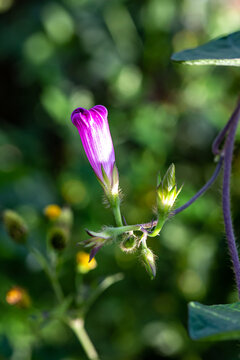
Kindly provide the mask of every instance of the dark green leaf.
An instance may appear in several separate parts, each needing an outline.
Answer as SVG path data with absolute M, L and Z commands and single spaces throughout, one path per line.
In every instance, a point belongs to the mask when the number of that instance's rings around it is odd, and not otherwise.
M 213 305 L 211 306 L 203 305 L 197 302 L 190 302 L 189 305 L 189 329 L 190 337 L 194 340 L 204 339 L 207 340 L 221 340 L 240 339 L 240 301 L 232 304 L 220 305 Z
M 215 39 L 205 44 L 195 48 L 182 51 L 176 53 L 172 55 L 171 59 L 175 61 L 182 62 L 186 64 L 195 65 L 212 65 L 235 66 L 240 66 L 240 31 Z

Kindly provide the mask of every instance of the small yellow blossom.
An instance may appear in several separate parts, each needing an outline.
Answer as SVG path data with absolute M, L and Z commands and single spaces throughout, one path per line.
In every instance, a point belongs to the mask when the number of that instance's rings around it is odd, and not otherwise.
M 46 206 L 44 210 L 44 212 L 45 216 L 51 220 L 55 220 L 60 216 L 62 211 L 60 207 L 58 205 L 54 204 L 49 204 L 51 205 Z
M 77 271 L 81 273 L 86 273 L 96 268 L 97 264 L 96 260 L 93 258 L 90 263 L 89 260 L 89 254 L 85 252 L 81 251 L 79 251 L 76 255 Z
M 6 302 L 11 305 L 14 305 L 21 308 L 27 308 L 31 305 L 31 301 L 30 297 L 27 292 L 23 288 L 16 286 L 14 286 L 7 292 L 6 297 Z

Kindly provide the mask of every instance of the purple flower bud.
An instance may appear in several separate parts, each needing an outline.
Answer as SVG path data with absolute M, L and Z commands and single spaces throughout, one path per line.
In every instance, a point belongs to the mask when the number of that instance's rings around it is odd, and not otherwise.
M 82 108 L 78 108 L 74 110 L 71 116 L 71 119 L 73 123 L 78 129 L 83 146 L 88 159 L 98 179 L 108 188 L 113 188 L 113 173 L 115 158 L 114 149 L 110 132 L 107 117 L 108 113 L 106 108 L 101 105 L 97 105 L 89 110 Z

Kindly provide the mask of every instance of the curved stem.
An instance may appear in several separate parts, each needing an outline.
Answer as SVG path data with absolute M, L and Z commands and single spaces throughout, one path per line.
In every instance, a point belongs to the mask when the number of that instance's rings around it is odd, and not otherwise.
M 167 219 L 167 217 L 163 218 L 160 218 L 156 221 L 157 223 L 155 228 L 152 233 L 149 233 L 148 235 L 149 237 L 153 237 L 157 236 L 160 232 Z
M 89 360 L 99 360 L 99 357 L 95 348 L 88 335 L 84 326 L 84 321 L 81 317 L 76 319 L 70 319 L 67 321 L 67 325 L 72 329 L 82 346 Z
M 192 198 L 186 203 L 180 207 L 171 212 L 171 216 L 179 213 L 187 208 L 199 198 L 214 182 L 218 176 L 222 167 L 223 161 L 223 156 L 221 156 L 218 163 L 212 176 L 208 181 Z
M 239 109 L 239 105 L 238 105 L 231 116 L 229 120 L 225 126 L 220 132 L 216 138 L 215 139 L 212 145 L 212 151 L 214 155 L 217 155 L 221 153 L 221 151 L 219 148 L 219 147 L 223 141 L 225 136 L 231 127 L 234 121 L 236 116 L 237 116 Z
M 233 265 L 233 268 L 237 285 L 239 298 L 240 298 L 240 264 L 237 246 L 236 243 L 231 216 L 230 201 L 230 181 L 232 165 L 233 149 L 234 145 L 234 141 L 238 123 L 240 114 L 240 101 L 239 103 L 233 115 L 234 115 L 233 121 L 226 141 L 225 148 L 224 175 L 223 173 L 223 187 L 222 198 L 223 214 L 226 234 L 229 250 Z

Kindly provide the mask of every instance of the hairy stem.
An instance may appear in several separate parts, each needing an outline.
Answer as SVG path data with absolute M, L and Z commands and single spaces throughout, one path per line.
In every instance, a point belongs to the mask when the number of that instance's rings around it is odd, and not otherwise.
M 217 155 L 221 153 L 221 151 L 219 148 L 224 139 L 225 136 L 231 127 L 239 111 L 239 110 L 238 106 L 237 106 L 224 128 L 223 128 L 215 139 L 212 145 L 212 151 L 214 155 Z
M 167 219 L 166 217 L 164 218 L 160 218 L 155 222 L 157 223 L 155 229 L 152 231 L 153 232 L 148 234 L 149 237 L 153 237 L 157 236 L 160 232 L 163 226 Z
M 122 218 L 120 208 L 120 200 L 118 195 L 114 195 L 110 201 L 110 204 L 112 209 L 116 224 L 119 227 L 123 226 Z
M 175 215 L 179 213 L 187 208 L 193 203 L 203 194 L 208 190 L 214 182 L 218 176 L 222 167 L 223 161 L 223 157 L 221 156 L 218 163 L 212 176 L 208 181 L 192 198 L 186 203 L 180 207 L 172 211 L 171 215 Z
M 237 284 L 239 299 L 240 297 L 240 264 L 237 246 L 234 234 L 233 226 L 232 222 L 230 204 L 230 181 L 232 165 L 233 150 L 234 146 L 234 141 L 238 123 L 240 114 L 240 101 L 233 115 L 233 120 L 230 127 L 228 136 L 224 147 L 225 151 L 224 171 L 223 178 L 223 187 L 222 198 L 223 214 L 226 234 L 229 250 L 230 255 L 232 260 L 236 283 Z

